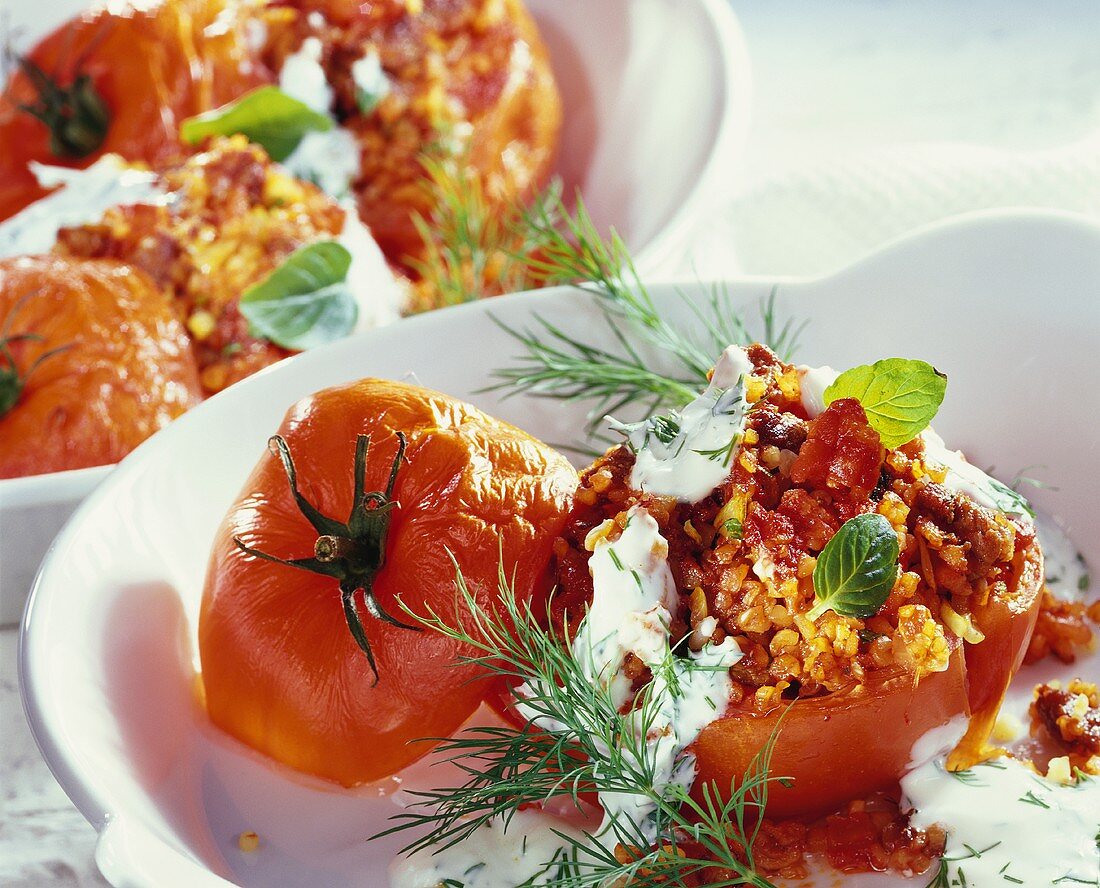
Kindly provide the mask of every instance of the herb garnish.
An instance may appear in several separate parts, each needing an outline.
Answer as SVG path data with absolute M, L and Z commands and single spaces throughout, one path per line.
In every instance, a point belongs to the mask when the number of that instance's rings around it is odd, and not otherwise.
M 456 156 L 444 146 L 425 154 L 420 160 L 425 172 L 424 188 L 431 210 L 426 214 L 415 213 L 412 218 L 423 245 L 419 255 L 408 262 L 427 287 L 415 308 L 425 310 L 472 301 L 488 296 L 524 290 L 539 283 L 528 267 L 527 256 L 541 248 L 542 229 L 525 225 L 527 213 L 556 225 L 556 208 L 560 205 L 561 185 L 556 179 L 535 200 L 535 207 L 530 211 L 517 201 L 502 207 L 490 195 L 484 178 L 464 156 Z
M 460 786 L 413 793 L 419 799 L 380 836 L 411 830 L 427 830 L 407 844 L 404 851 L 441 850 L 461 842 L 492 821 L 508 822 L 521 807 L 563 798 L 579 806 L 581 791 L 636 794 L 655 807 L 650 824 L 657 841 L 629 817 L 615 820 L 610 827 L 617 847 L 609 849 L 590 833 L 572 839 L 564 830 L 559 835 L 567 850 L 543 883 L 551 888 L 628 883 L 635 887 L 678 884 L 712 866 L 729 870 L 737 879 L 728 883 L 769 887 L 772 883 L 755 871 L 753 850 L 772 779 L 767 774 L 777 735 L 770 737 L 738 784 L 720 792 L 718 786 L 702 786 L 699 801 L 678 783 L 658 784 L 654 772 L 654 753 L 645 736 L 658 717 L 662 698 L 653 681 L 639 691 L 633 711 L 621 713 L 606 683 L 591 681 L 561 633 L 543 628 L 527 603 L 519 603 L 502 565 L 499 575 L 499 613 L 488 612 L 478 605 L 455 564 L 459 604 L 468 610 L 467 626 L 453 626 L 433 611 L 424 616 L 405 611 L 424 626 L 477 651 L 463 662 L 479 664 L 492 676 L 525 682 L 524 709 L 533 721 L 557 724 L 553 732 L 502 727 L 472 728 L 440 743 L 438 755 L 459 764 L 468 779 Z
M 1044 801 L 1035 795 L 1034 792 L 1030 790 L 1017 800 L 1028 804 L 1048 809 L 1050 808 L 1050 804 Z
M 1036 512 L 1027 499 L 1017 491 L 994 478 L 990 477 L 987 484 L 987 492 L 997 507 L 1003 512 L 1011 514 L 1026 514 L 1034 520 L 1036 516 Z
M 298 249 L 264 280 L 245 291 L 239 302 L 240 313 L 249 321 L 253 335 L 262 336 L 283 347 L 301 351 L 344 337 L 354 329 L 358 316 L 358 306 L 346 282 L 352 259 L 350 252 L 336 241 L 318 241 Z
M 732 435 L 727 444 L 717 448 L 709 450 L 695 450 L 692 451 L 713 461 L 720 461 L 723 467 L 729 467 L 733 454 L 736 450 L 742 438 L 742 433 L 739 431 Z
M 243 134 L 251 141 L 261 146 L 274 161 L 281 162 L 290 156 L 307 133 L 313 131 L 329 131 L 334 124 L 327 115 L 318 112 L 274 86 L 261 86 L 220 107 L 184 120 L 180 128 L 180 138 L 193 146 L 209 136 Z
M 928 426 L 943 402 L 948 378 L 924 361 L 896 358 L 890 358 L 850 369 L 842 374 L 824 391 L 824 400 L 827 405 L 840 398 L 855 398 L 863 407 L 869 424 L 878 432 L 883 445 L 888 448 L 896 448 L 912 440 Z
M 862 514 L 845 522 L 820 553 L 813 574 L 816 603 L 807 615 L 812 621 L 829 609 L 845 616 L 863 618 L 873 616 L 884 604 L 897 578 L 899 550 L 897 534 L 887 519 L 877 514 Z
M 539 245 L 522 257 L 531 277 L 546 284 L 572 284 L 593 295 L 619 351 L 614 352 L 587 344 L 537 315 L 531 328 L 517 329 L 500 324 L 525 349 L 512 366 L 495 370 L 492 375 L 500 381 L 489 389 L 505 389 L 569 401 L 591 400 L 588 433 L 592 432 L 605 415 L 617 413 L 625 404 L 648 403 L 647 413 L 686 406 L 707 385 L 714 358 L 730 345 L 764 341 L 786 361 L 791 357 L 804 324 L 778 320 L 775 308 L 776 288 L 760 304 L 762 335 L 753 335 L 723 285 L 714 285 L 703 299 L 676 294 L 690 310 L 699 330 L 690 332 L 665 320 L 639 275 L 625 245 L 614 229 L 605 240 L 578 196 L 575 213 L 569 213 L 558 192 L 524 212 L 520 228 L 529 243 Z M 666 357 L 674 369 L 666 371 L 655 368 L 649 349 Z

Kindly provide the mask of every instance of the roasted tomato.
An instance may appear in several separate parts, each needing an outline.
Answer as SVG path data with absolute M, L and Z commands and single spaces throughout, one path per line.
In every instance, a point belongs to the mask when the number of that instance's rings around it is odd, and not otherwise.
M 44 194 L 27 163 L 86 165 L 104 153 L 115 152 L 130 160 L 158 164 L 173 160 L 180 151 L 178 132 L 181 120 L 232 100 L 252 88 L 274 78 L 254 54 L 246 36 L 247 18 L 256 16 L 255 7 L 222 0 L 175 0 L 138 8 L 112 5 L 67 22 L 35 46 L 0 97 L 0 143 L 5 146 L 0 162 L 0 219 L 6 218 Z
M 174 314 L 169 300 L 143 272 L 113 261 L 42 257 L 0 259 L 0 479 L 115 463 L 154 432 L 201 400 L 198 373 L 185 330 Z
M 1017 558 L 1015 582 L 1009 595 L 992 599 L 973 616 L 986 638 L 978 644 L 964 644 L 957 638 L 946 671 L 930 673 L 915 683 L 913 673 L 891 669 L 870 673 L 868 682 L 840 692 L 799 700 L 764 715 L 736 711 L 704 728 L 694 747 L 698 763 L 697 788 L 707 784 L 726 788 L 741 777 L 773 732 L 779 729 L 770 768 L 773 775 L 794 778 L 790 786 L 771 784 L 766 813 L 775 818 L 812 816 L 836 810 L 845 801 L 895 789 L 910 760 L 914 743 L 924 734 L 958 716 L 970 716 L 969 729 L 947 763 L 954 769 L 966 768 L 985 757 L 986 745 L 1007 687 L 1020 666 L 1034 627 L 1042 584 L 1042 555 L 1032 537 Z
M 414 4 L 399 0 L 363 4 L 344 0 L 296 0 L 290 5 L 322 13 L 331 24 L 317 34 L 328 48 L 325 63 L 336 92 L 336 116 L 355 134 L 361 149 L 361 173 L 355 185 L 360 215 L 392 262 L 419 256 L 424 246 L 413 220 L 416 215 L 430 216 L 434 200 L 425 180 L 424 155 L 442 145 L 476 175 L 490 207 L 509 205 L 516 196 L 530 196 L 546 184 L 555 158 L 561 121 L 561 103 L 547 52 L 531 15 L 520 0 L 472 0 L 458 4 L 450 0 L 430 0 Z M 351 67 L 366 51 L 376 52 L 390 87 L 375 107 L 361 111 Z
M 423 755 L 432 744 L 411 741 L 449 735 L 474 711 L 490 689 L 479 667 L 456 662 L 472 650 L 437 633 L 412 629 L 397 599 L 421 616 L 431 609 L 448 621 L 463 619 L 455 595 L 455 559 L 480 607 L 495 607 L 501 559 L 522 602 L 547 591 L 551 544 L 566 520 L 577 476 L 564 457 L 522 432 L 452 398 L 409 385 L 379 380 L 365 380 L 318 393 L 294 406 L 218 532 L 209 568 L 199 626 L 199 643 L 207 707 L 214 723 L 249 745 L 297 769 L 350 786 L 389 775 Z
M 980 643 L 966 645 L 969 701 L 972 717 L 967 733 L 947 762 L 949 768 L 956 770 L 967 768 L 985 757 L 987 743 L 1009 685 L 1023 662 L 1040 610 L 1044 580 L 1043 556 L 1036 539 L 1032 536 L 1023 540 L 1013 562 L 1014 582 L 1007 593 L 991 596 L 989 601 L 974 612 L 974 623 L 985 637 Z
M 869 683 L 823 696 L 797 700 L 764 716 L 741 712 L 717 720 L 704 729 L 693 747 L 699 765 L 695 791 L 710 785 L 725 788 L 740 780 L 775 730 L 779 730 L 769 770 L 773 776 L 793 779 L 789 787 L 776 782 L 770 786 L 766 813 L 774 818 L 815 816 L 837 810 L 845 801 L 895 789 L 911 757 L 913 744 L 925 733 L 968 711 L 966 671 L 961 644 L 953 650 L 946 671 L 929 674 L 915 684 L 911 673 L 895 669 L 872 674 Z

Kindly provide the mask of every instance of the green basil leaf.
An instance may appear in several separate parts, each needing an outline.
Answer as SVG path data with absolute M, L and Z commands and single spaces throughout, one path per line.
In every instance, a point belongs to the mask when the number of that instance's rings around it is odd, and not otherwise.
M 1017 491 L 991 477 L 988 484 L 988 492 L 999 510 L 1007 514 L 1028 515 L 1034 520 L 1036 516 L 1035 511 L 1026 498 Z
M 925 361 L 897 358 L 890 358 L 851 369 L 843 373 L 823 392 L 826 405 L 843 398 L 856 398 L 863 407 L 870 425 L 878 432 L 884 446 L 896 448 L 912 440 L 929 425 L 943 401 L 948 378 Z
M 253 335 L 262 336 L 285 348 L 301 351 L 342 338 L 353 330 L 358 316 L 358 306 L 346 282 L 352 254 L 336 241 L 320 241 L 298 249 L 265 279 L 247 290 L 240 299 L 240 311 L 249 322 Z
M 189 144 L 197 144 L 208 136 L 242 134 L 251 141 L 262 146 L 273 160 L 281 162 L 289 156 L 309 131 L 329 131 L 333 124 L 329 117 L 312 109 L 273 86 L 263 86 L 249 92 L 237 99 L 216 109 L 184 120 L 181 125 L 180 137 Z
M 828 609 L 845 616 L 864 618 L 872 616 L 879 611 L 891 592 L 898 575 L 899 546 L 896 532 L 886 518 L 877 514 L 862 514 L 845 522 L 820 553 L 813 574 L 816 603 L 806 616 L 814 620 Z

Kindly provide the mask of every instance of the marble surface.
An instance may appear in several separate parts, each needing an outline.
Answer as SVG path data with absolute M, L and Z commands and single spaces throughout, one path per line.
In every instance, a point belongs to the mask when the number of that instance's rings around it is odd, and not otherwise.
M 0 628 L 0 884 L 8 888 L 37 888 L 49 885 L 78 887 L 107 885 L 96 869 L 93 859 L 95 832 L 74 807 L 55 780 L 38 752 L 25 720 L 20 700 L 16 674 L 18 632 L 15 627 Z
M 839 0 L 825 4 L 812 0 L 732 0 L 746 32 L 754 71 L 754 119 L 740 191 L 718 224 L 711 221 L 684 265 L 704 275 L 737 269 L 764 274 L 816 274 L 838 266 L 907 229 L 954 212 L 1013 204 L 1056 206 L 1100 214 L 1100 60 L 1100 3 L 1055 0 L 1041 5 L 1022 0 L 958 4 L 949 0 Z M 23 717 L 16 680 L 16 628 L 0 628 L 0 886 L 104 886 L 92 860 L 95 835 L 56 784 L 37 751 Z

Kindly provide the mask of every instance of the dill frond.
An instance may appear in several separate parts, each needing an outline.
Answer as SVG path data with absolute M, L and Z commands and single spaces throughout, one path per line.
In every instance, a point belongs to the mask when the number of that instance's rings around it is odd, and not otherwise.
M 580 838 L 559 831 L 565 852 L 548 862 L 539 883 L 555 888 L 594 888 L 604 885 L 650 886 L 684 884 L 684 879 L 707 871 L 710 885 L 772 885 L 755 870 L 753 850 L 772 779 L 768 772 L 776 734 L 765 744 L 742 779 L 729 787 L 702 786 L 696 798 L 679 784 L 663 785 L 657 781 L 655 754 L 644 738 L 658 716 L 663 701 L 653 682 L 640 691 L 633 711 L 622 714 L 604 683 L 593 682 L 574 657 L 567 637 L 543 627 L 527 603 L 519 603 L 502 566 L 499 576 L 500 615 L 479 608 L 456 563 L 456 589 L 462 620 L 455 626 L 434 611 L 419 615 L 405 611 L 426 628 L 475 650 L 464 662 L 479 664 L 490 675 L 524 682 L 523 707 L 529 719 L 526 729 L 481 726 L 441 740 L 435 754 L 458 767 L 466 780 L 461 785 L 414 793 L 417 799 L 410 808 L 392 818 L 395 824 L 379 836 L 413 830 L 415 836 L 403 851 L 441 850 L 464 841 L 492 821 L 507 822 L 523 806 L 565 798 L 580 809 L 582 792 L 627 793 L 641 796 L 654 807 L 647 828 L 627 817 L 614 819 L 606 827 L 613 835 L 584 833 Z M 729 873 L 724 882 L 713 873 Z
M 491 199 L 484 177 L 461 156 L 423 155 L 421 162 L 426 174 L 425 186 L 432 210 L 427 214 L 414 214 L 413 223 L 423 244 L 421 257 L 410 259 L 410 266 L 419 278 L 415 286 L 418 310 L 428 310 L 528 288 L 536 283 L 522 257 L 540 248 L 534 232 L 525 229 L 522 222 L 525 211 L 519 201 L 503 202 Z M 552 220 L 552 208 L 560 200 L 561 184 L 556 180 L 534 198 L 533 207 Z
M 422 255 L 409 263 L 419 278 L 415 286 L 420 311 L 544 285 L 573 285 L 592 295 L 611 335 L 611 347 L 598 347 L 566 332 L 560 324 L 539 316 L 522 330 L 497 322 L 522 348 L 512 365 L 492 371 L 496 382 L 487 388 L 570 401 L 591 400 L 586 431 L 590 437 L 604 415 L 639 401 L 658 409 L 678 408 L 688 403 L 703 386 L 718 354 L 729 345 L 764 341 L 785 361 L 792 357 L 805 324 L 778 318 L 775 287 L 759 304 L 761 328 L 758 336 L 736 308 L 725 285 L 715 284 L 700 298 L 678 290 L 695 330 L 676 325 L 664 318 L 639 275 L 625 243 L 614 229 L 603 236 L 578 193 L 573 211 L 565 205 L 560 181 L 555 180 L 526 207 L 518 198 L 509 203 L 490 199 L 484 178 L 460 157 L 443 154 L 422 157 L 432 211 L 413 220 L 424 245 Z M 665 356 L 673 368 L 666 372 L 653 367 L 652 352 Z
M 522 213 L 519 229 L 537 249 L 515 259 L 523 262 L 531 276 L 547 284 L 571 284 L 593 295 L 612 338 L 615 350 L 590 345 L 545 318 L 536 317 L 532 325 L 519 330 L 500 324 L 523 348 L 511 366 L 495 369 L 491 375 L 498 380 L 489 390 L 508 390 L 568 401 L 592 400 L 586 431 L 591 434 L 604 415 L 632 403 L 647 402 L 651 410 L 684 407 L 708 382 L 708 374 L 718 355 L 729 345 L 761 341 L 771 346 L 784 361 L 791 358 L 805 325 L 777 319 L 775 287 L 759 306 L 763 332 L 757 337 L 735 307 L 725 285 L 713 285 L 701 301 L 682 291 L 677 292 L 699 329 L 692 331 L 673 325 L 660 312 L 640 276 L 621 237 L 613 230 L 603 238 L 579 195 L 572 214 L 558 195 L 548 197 Z M 641 353 L 640 344 L 668 357 L 674 368 L 669 374 L 655 369 Z

